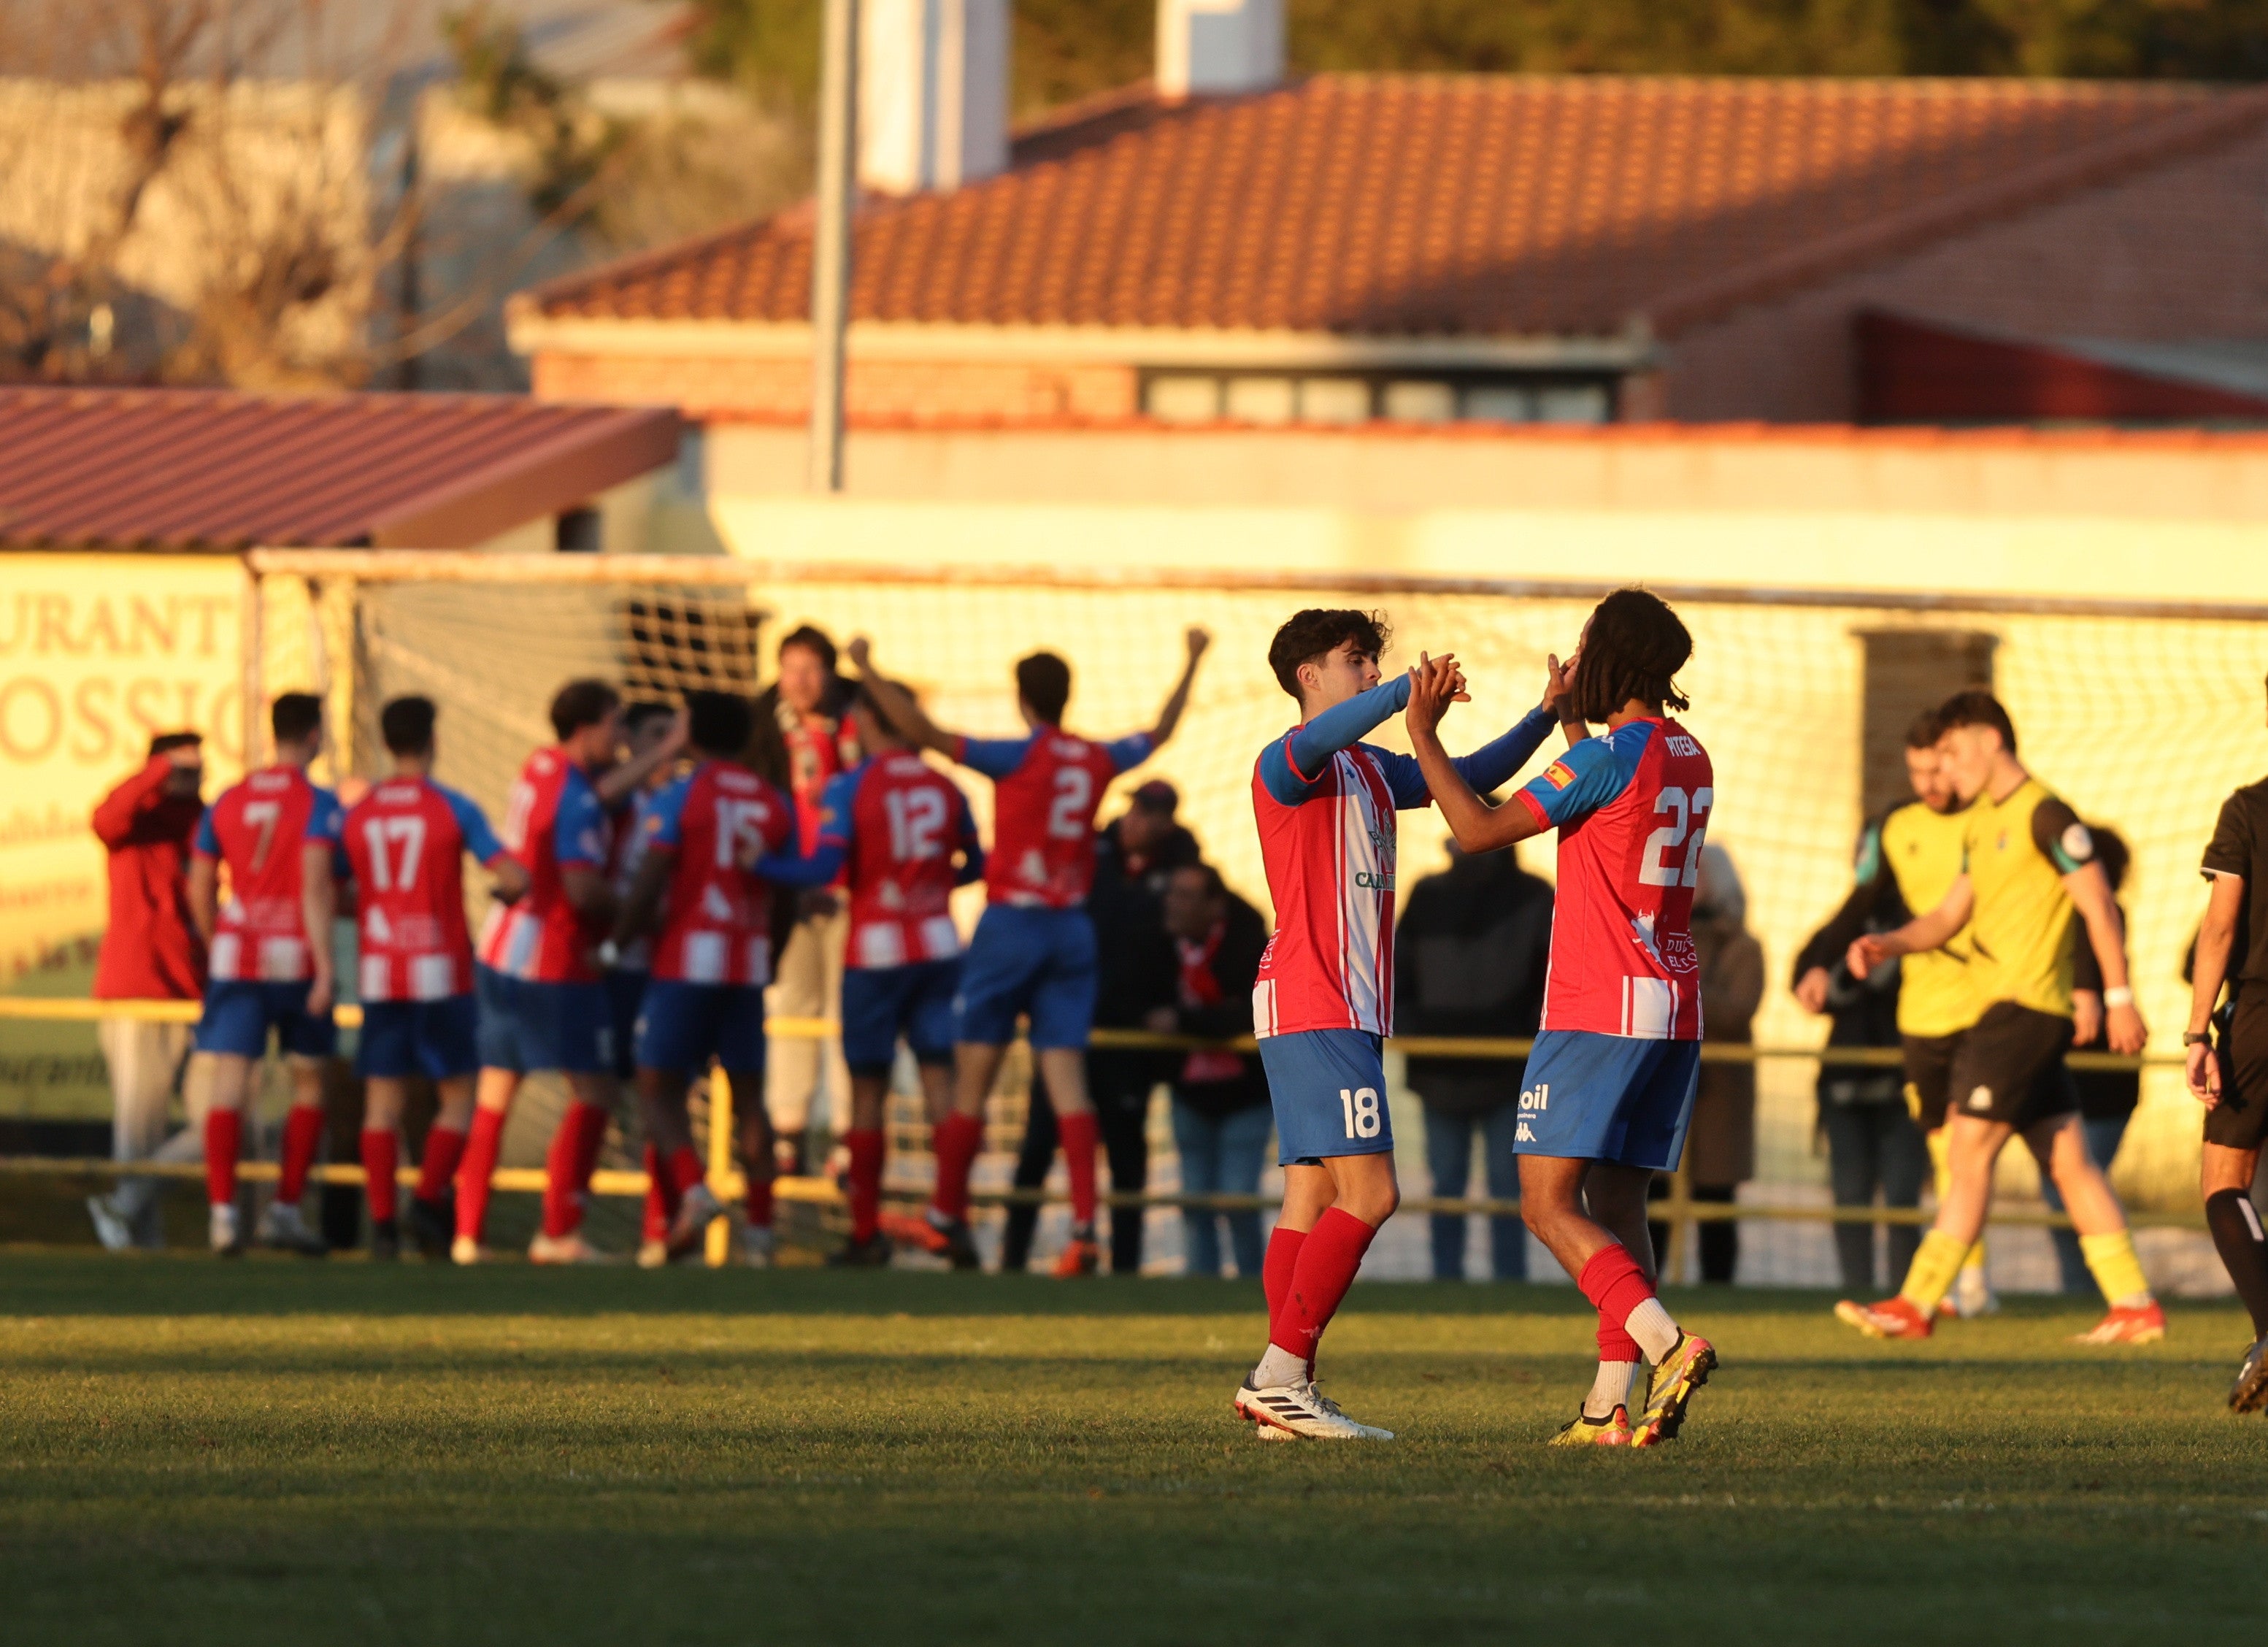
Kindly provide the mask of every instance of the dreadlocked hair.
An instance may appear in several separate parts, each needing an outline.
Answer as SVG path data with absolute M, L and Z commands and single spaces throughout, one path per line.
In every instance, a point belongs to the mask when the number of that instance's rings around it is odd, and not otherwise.
M 1578 713 L 1587 721 L 1606 720 L 1632 700 L 1682 711 L 1690 705 L 1675 683 L 1675 674 L 1691 658 L 1692 639 L 1684 624 L 1665 602 L 1648 591 L 1634 587 L 1617 590 L 1602 601 L 1593 613 L 1581 647 L 1573 692 Z

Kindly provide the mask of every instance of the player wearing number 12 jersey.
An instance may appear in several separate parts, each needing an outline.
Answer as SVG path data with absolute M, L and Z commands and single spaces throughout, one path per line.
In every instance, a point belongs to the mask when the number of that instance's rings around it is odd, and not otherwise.
M 1414 760 L 1359 741 L 1408 701 L 1408 678 L 1380 685 L 1379 658 L 1388 635 L 1380 617 L 1353 609 L 1307 609 L 1286 621 L 1272 640 L 1268 661 L 1280 685 L 1299 703 L 1302 722 L 1261 752 L 1252 777 L 1253 805 L 1279 930 L 1262 956 L 1254 999 L 1255 1024 L 1278 1128 L 1285 1200 L 1262 1266 L 1270 1326 L 1265 1353 L 1234 1395 L 1233 1408 L 1265 1437 L 1392 1440 L 1391 1432 L 1357 1423 L 1314 1388 L 1314 1351 L 1378 1229 L 1398 1202 L 1381 1049 L 1392 1025 L 1393 936 L 1399 810 L 1427 804 L 1427 788 Z M 1490 789 L 1513 775 L 1552 729 L 1553 717 L 1539 710 L 1460 765 Z
M 436 1082 L 440 1110 L 428 1134 L 410 1211 L 413 1237 L 429 1260 L 447 1258 L 453 1224 L 445 1202 L 464 1151 L 474 1108 L 478 1057 L 471 945 L 466 920 L 462 861 L 467 853 L 493 874 L 497 896 L 507 903 L 526 893 L 528 880 L 470 798 L 433 781 L 436 707 L 429 698 L 408 696 L 385 704 L 379 723 L 394 770 L 345 815 L 342 848 L 355 886 L 359 944 L 357 993 L 364 1013 L 357 1063 L 368 1088 L 358 1152 L 365 1172 L 373 1259 L 389 1260 L 400 1254 L 396 1177 L 401 1121 L 412 1077 Z M 335 907 L 333 878 L 308 875 L 310 930 L 328 928 Z M 328 993 L 332 963 L 318 956 L 318 977 Z
M 844 1139 L 849 1153 L 850 1240 L 834 1261 L 850 1267 L 885 1266 L 892 1252 L 879 1208 L 885 1156 L 884 1111 L 897 1044 L 902 1036 L 916 1060 L 932 1126 L 941 1121 L 951 1107 L 951 1074 L 962 944 L 948 905 L 954 888 L 981 877 L 985 863 L 966 796 L 895 731 L 862 685 L 850 710 L 859 747 L 873 753 L 824 787 L 810 857 L 766 860 L 760 871 L 789 885 L 830 885 L 847 869 L 849 928 L 841 1005 L 842 1044 L 851 1085 L 851 1119 Z M 919 1243 L 923 1230 L 903 1222 L 898 1228 Z
M 1717 1363 L 1712 1345 L 1681 1329 L 1658 1300 L 1645 1195 L 1655 1173 L 1676 1168 L 1697 1088 L 1701 1015 L 1690 913 L 1714 787 L 1707 753 L 1666 711 L 1688 707 L 1673 678 L 1692 655 L 1690 635 L 1669 607 L 1645 590 L 1621 589 L 1594 609 L 1570 671 L 1555 671 L 1555 691 L 1572 743 L 1565 754 L 1500 809 L 1482 801 L 1445 756 L 1436 729 L 1456 683 L 1438 667 L 1421 672 L 1407 717 L 1417 757 L 1462 851 L 1493 851 L 1555 827 L 1559 832 L 1554 924 L 1543 1024 L 1525 1070 L 1517 1133 L 1523 1216 L 1598 1310 L 1601 1363 L 1589 1397 L 1554 1444 L 1652 1445 L 1675 1437 L 1691 1394 Z M 1635 1422 L 1627 1408 L 1641 1355 L 1654 1364 L 1646 1400 Z M 1604 719 L 1606 734 L 1585 737 L 1587 720 Z
M 882 713 L 902 735 L 994 779 L 994 845 L 985 867 L 989 901 L 964 960 L 957 1013 L 954 1109 L 935 1128 L 937 1178 L 924 1243 L 964 1268 L 977 1261 L 966 1222 L 969 1174 L 982 1139 L 982 1111 L 1020 1014 L 1029 1019 L 1029 1038 L 1060 1126 L 1072 1202 L 1072 1237 L 1057 1267 L 1058 1275 L 1090 1275 L 1100 1265 L 1094 1231 L 1098 1122 L 1086 1096 L 1084 1056 L 1092 1025 L 1096 988 L 1095 939 L 1084 904 L 1094 873 L 1093 821 L 1109 781 L 1145 760 L 1169 739 L 1182 715 L 1208 635 L 1192 628 L 1182 672 L 1152 730 L 1102 744 L 1072 735 L 1061 726 L 1071 688 L 1070 667 L 1051 653 L 1034 654 L 1016 664 L 1019 707 L 1030 732 L 1020 739 L 976 740 L 939 729 L 902 688 L 873 675 L 865 640 L 854 640 L 850 652 Z

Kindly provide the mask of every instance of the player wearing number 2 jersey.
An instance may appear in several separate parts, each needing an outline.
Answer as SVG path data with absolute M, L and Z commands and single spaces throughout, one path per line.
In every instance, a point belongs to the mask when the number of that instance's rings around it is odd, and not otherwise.
M 936 1128 L 937 1178 L 924 1244 L 964 1267 L 976 1263 L 966 1223 L 968 1178 L 982 1136 L 982 1112 L 1020 1014 L 1029 1019 L 1029 1038 L 1060 1124 L 1072 1201 L 1072 1236 L 1057 1274 L 1091 1274 L 1100 1263 L 1094 1235 L 1097 1121 L 1086 1095 L 1084 1055 L 1092 1024 L 1096 985 L 1094 934 L 1084 905 L 1094 870 L 1093 821 L 1108 782 L 1167 742 L 1179 722 L 1209 636 L 1192 629 L 1182 673 L 1152 731 L 1102 745 L 1075 736 L 1061 727 L 1071 685 L 1069 666 L 1053 654 L 1035 654 L 1016 664 L 1019 706 L 1030 733 L 1016 740 L 974 740 L 938 728 L 902 689 L 871 673 L 869 647 L 861 638 L 849 650 L 882 713 L 903 736 L 995 780 L 994 845 L 985 869 L 989 900 L 964 961 L 957 1012 L 954 1109 Z
M 772 1229 L 773 1141 L 763 1094 L 765 988 L 772 975 L 771 889 L 755 869 L 757 861 L 786 847 L 799 832 L 792 801 L 737 758 L 753 733 L 753 710 L 747 699 L 725 692 L 688 693 L 689 729 L 697 765 L 661 790 L 646 809 L 644 856 L 615 927 L 618 946 L 659 926 L 634 1057 L 643 1114 L 678 1208 L 666 1244 L 673 1252 L 688 1249 L 722 1212 L 694 1146 L 686 1100 L 689 1081 L 717 1063 L 733 1086 L 747 1184 L 744 1250 L 751 1263 L 769 1262 Z
M 321 703 L 311 694 L 279 696 L 270 709 L 276 760 L 225 791 L 207 811 L 195 836 L 189 879 L 191 915 L 210 947 L 210 980 L 195 1045 L 210 1059 L 210 1100 L 204 1127 L 211 1244 L 223 1256 L 242 1252 L 235 1197 L 244 1107 L 273 1030 L 291 1064 L 294 1100 L 284 1124 L 278 1193 L 262 1219 L 262 1242 L 320 1257 L 328 1247 L 304 1222 L 299 1205 L 322 1131 L 321 1064 L 336 1045 L 328 995 L 315 996 L 313 949 L 330 941 L 328 927 L 314 932 L 306 925 L 301 873 L 310 861 L 323 873 L 337 840 L 340 809 L 334 794 L 310 783 L 305 770 L 322 747 Z M 226 869 L 228 902 L 218 901 L 218 876 Z
M 1523 1216 L 1599 1311 L 1600 1365 L 1590 1396 L 1555 1444 L 1653 1445 L 1675 1437 L 1691 1394 L 1716 1365 L 1713 1348 L 1680 1328 L 1657 1299 L 1645 1196 L 1655 1172 L 1676 1167 L 1697 1082 L 1700 1008 L 1690 918 L 1714 784 L 1706 752 L 1666 711 L 1688 706 L 1673 678 L 1691 655 L 1691 638 L 1674 612 L 1651 593 L 1624 588 L 1594 609 L 1571 670 L 1555 676 L 1572 748 L 1501 809 L 1484 802 L 1446 757 L 1435 729 L 1458 683 L 1436 667 L 1414 686 L 1407 720 L 1420 764 L 1463 851 L 1491 851 L 1554 828 L 1559 831 L 1556 904 L 1543 1023 L 1525 1069 L 1518 1135 Z M 1633 1423 L 1628 1407 L 1641 1355 L 1655 1363 L 1643 1407 Z M 1583 736 L 1590 720 L 1607 721 L 1603 737 Z
M 387 702 L 379 719 L 394 771 L 345 815 L 343 853 L 355 886 L 359 949 L 357 992 L 364 1010 L 357 1067 L 368 1084 L 359 1154 L 365 1172 L 373 1259 L 390 1261 L 400 1254 L 396 1179 L 400 1124 L 411 1077 L 436 1082 L 440 1110 L 427 1134 L 410 1215 L 414 1238 L 429 1260 L 447 1258 L 453 1230 L 446 1198 L 463 1154 L 474 1108 L 478 1058 L 471 946 L 466 920 L 462 860 L 467 854 L 494 874 L 497 896 L 509 902 L 526 891 L 527 875 L 504 849 L 475 802 L 431 780 L 436 710 L 430 698 L 411 696 Z M 336 905 L 331 876 L 308 875 L 308 928 L 327 928 Z M 331 961 L 319 955 L 317 973 L 328 987 Z
M 931 1123 L 940 1122 L 950 1108 L 955 998 L 960 987 L 961 942 L 948 905 L 953 889 L 982 876 L 985 862 L 965 795 L 891 727 L 863 686 L 850 710 L 859 746 L 872 754 L 829 782 L 822 793 L 810 858 L 765 860 L 761 872 L 788 884 L 829 885 L 847 869 L 849 928 L 841 1009 L 843 1049 L 850 1080 L 851 1118 L 844 1139 L 849 1153 L 850 1241 L 834 1261 L 846 1267 L 880 1267 L 891 1257 L 879 1206 L 885 1156 L 884 1108 L 898 1042 L 902 1035 L 917 1061 Z M 901 1222 L 899 1230 L 919 1240 L 921 1230 Z

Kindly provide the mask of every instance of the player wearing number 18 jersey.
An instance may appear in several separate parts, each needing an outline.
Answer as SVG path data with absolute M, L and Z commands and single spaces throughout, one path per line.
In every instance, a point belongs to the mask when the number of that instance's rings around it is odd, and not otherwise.
M 1715 797 L 1707 753 L 1666 711 L 1688 706 L 1673 678 L 1691 655 L 1691 637 L 1669 607 L 1642 589 L 1623 589 L 1594 609 L 1571 669 L 1555 679 L 1572 746 L 1503 808 L 1484 802 L 1447 758 L 1435 730 L 1454 683 L 1436 668 L 1414 687 L 1408 719 L 1414 749 L 1463 851 L 1491 851 L 1554 828 L 1559 831 L 1556 902 L 1543 1022 L 1525 1070 L 1517 1133 L 1523 1216 L 1599 1311 L 1600 1368 L 1580 1414 L 1558 1434 L 1557 1444 L 1652 1445 L 1675 1437 L 1691 1394 L 1716 1365 L 1712 1346 L 1679 1328 L 1655 1296 L 1654 1259 L 1644 1212 L 1652 1178 L 1678 1163 L 1697 1082 L 1701 1010 L 1690 915 L 1705 831 Z M 1627 1405 L 1641 1355 L 1655 1364 L 1641 1414 L 1631 1422 Z M 1580 736 L 1591 720 L 1607 721 L 1602 737 Z
M 792 885 L 830 885 L 847 869 L 849 941 L 841 999 L 842 1045 L 851 1083 L 851 1119 L 844 1141 L 849 1151 L 850 1241 L 836 1261 L 848 1267 L 887 1265 L 891 1252 L 879 1208 L 885 1154 L 884 1109 L 898 1041 L 902 1036 L 917 1061 L 931 1123 L 940 1122 L 951 1106 L 951 1073 L 962 944 L 948 905 L 954 888 L 981 877 L 985 862 L 966 797 L 952 781 L 927 764 L 880 713 L 863 687 L 850 709 L 859 747 L 872 752 L 857 765 L 830 780 L 822 794 L 810 857 L 769 860 L 758 867 L 768 876 Z M 924 1230 L 917 1219 L 897 1225 L 919 1244 Z
M 1072 1235 L 1057 1274 L 1092 1274 L 1100 1262 L 1094 1238 L 1096 1119 L 1086 1096 L 1084 1055 L 1092 1025 L 1096 988 L 1095 934 L 1084 906 L 1094 870 L 1093 822 L 1108 784 L 1167 742 L 1178 724 L 1209 637 L 1191 629 L 1182 672 L 1153 729 L 1104 744 L 1077 737 L 1061 727 L 1071 689 L 1071 669 L 1054 654 L 1034 654 L 1015 666 L 1020 710 L 1030 731 L 1020 740 L 976 740 L 937 728 L 903 689 L 871 674 L 866 642 L 854 640 L 850 653 L 884 715 L 906 737 L 995 780 L 994 844 L 986 869 L 989 901 L 964 960 L 957 1011 L 954 1110 L 936 1128 L 937 1178 L 925 1244 L 965 1267 L 976 1262 L 966 1224 L 968 1178 L 982 1137 L 982 1112 L 1020 1014 L 1029 1018 L 1029 1038 L 1060 1126 L 1072 1202 Z

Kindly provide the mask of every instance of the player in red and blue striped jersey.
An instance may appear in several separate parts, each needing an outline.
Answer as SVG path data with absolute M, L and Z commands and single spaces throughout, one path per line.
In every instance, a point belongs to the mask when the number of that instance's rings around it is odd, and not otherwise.
M 862 685 L 850 711 L 860 748 L 872 753 L 829 782 L 822 794 L 812 853 L 807 859 L 765 860 L 758 870 L 789 885 L 831 885 L 845 870 L 850 922 L 841 1008 L 843 1048 L 851 1082 L 851 1122 L 844 1139 L 849 1153 L 850 1241 L 834 1261 L 850 1267 L 885 1266 L 892 1252 L 879 1209 L 886 1145 L 883 1124 L 890 1077 L 902 1036 L 914 1055 L 932 1126 L 948 1113 L 962 943 L 948 907 L 954 888 L 982 877 L 985 862 L 966 795 L 895 730 Z M 918 1240 L 923 1230 L 899 1226 Z
M 194 1045 L 209 1059 L 209 1104 L 204 1132 L 211 1246 L 225 1257 L 243 1251 L 235 1202 L 244 1109 L 273 1031 L 291 1067 L 293 1099 L 284 1129 L 277 1194 L 264 1215 L 258 1235 L 266 1244 L 321 1257 L 328 1247 L 304 1222 L 299 1205 L 323 1129 L 321 1068 L 336 1046 L 328 993 L 315 994 L 314 948 L 330 942 L 330 931 L 311 932 L 306 923 L 301 877 L 309 866 L 326 875 L 337 844 L 341 809 L 334 794 L 312 784 L 305 772 L 323 744 L 321 700 L 311 694 L 290 693 L 276 698 L 270 711 L 275 760 L 225 791 L 206 811 L 195 838 L 188 882 L 190 913 L 210 949 L 210 980 Z M 228 901 L 219 902 L 219 876 L 226 869 Z
M 355 888 L 359 943 L 357 997 L 364 1009 L 357 1063 L 368 1092 L 358 1151 L 365 1173 L 373 1259 L 394 1259 L 400 1251 L 396 1183 L 400 1125 L 411 1078 L 423 1076 L 438 1086 L 440 1111 L 427 1134 L 410 1215 L 413 1235 L 427 1259 L 447 1258 L 453 1225 L 445 1201 L 463 1154 L 474 1107 L 478 1054 L 472 949 L 466 920 L 462 865 L 466 855 L 492 872 L 496 897 L 507 904 L 527 891 L 527 878 L 471 799 L 433 780 L 436 708 L 430 698 L 407 696 L 385 704 L 379 720 L 394 770 L 345 814 L 342 848 Z M 334 878 L 311 867 L 306 877 L 308 931 L 328 930 L 336 906 Z M 332 991 L 332 958 L 317 951 L 318 993 Z
M 1555 914 L 1543 1024 L 1526 1067 L 1517 1140 L 1523 1217 L 1598 1310 L 1601 1363 L 1590 1396 L 1554 1444 L 1652 1445 L 1675 1437 L 1691 1394 L 1717 1363 L 1708 1341 L 1682 1330 L 1655 1296 L 1655 1263 L 1646 1221 L 1646 1193 L 1654 1175 L 1678 1165 L 1697 1082 L 1701 1010 L 1690 914 L 1714 793 L 1710 757 L 1668 711 L 1689 706 L 1674 682 L 1693 650 L 1687 628 L 1659 597 L 1634 587 L 1612 594 L 1590 616 L 1567 679 L 1571 748 L 1507 804 L 1491 808 L 1447 759 L 1435 730 L 1458 685 L 1453 672 L 1429 667 L 1413 686 L 1407 721 L 1419 763 L 1462 849 L 1491 851 L 1555 828 L 1559 831 Z M 1633 1423 L 1626 1409 L 1641 1355 L 1654 1365 L 1644 1408 Z M 1607 722 L 1602 736 L 1578 736 L 1594 719 Z
M 1279 683 L 1300 705 L 1301 723 L 1263 750 L 1253 772 L 1253 804 L 1278 928 L 1263 956 L 1255 992 L 1255 1025 L 1276 1117 L 1285 1202 L 1263 1263 L 1270 1333 L 1265 1354 L 1235 1395 L 1234 1407 L 1267 1437 L 1391 1440 L 1390 1432 L 1354 1422 L 1314 1391 L 1312 1370 L 1318 1340 L 1352 1281 L 1377 1228 L 1398 1204 L 1381 1051 L 1392 1024 L 1393 936 L 1399 810 L 1426 806 L 1429 793 L 1415 760 L 1359 740 L 1408 703 L 1410 677 L 1381 684 L 1379 661 L 1388 631 L 1376 615 L 1351 609 L 1307 609 L 1287 620 L 1272 640 L 1268 661 Z M 1550 735 L 1556 717 L 1542 707 L 1458 765 L 1476 783 L 1491 789 L 1512 777 Z
M 694 1146 L 686 1100 L 690 1080 L 717 1064 L 732 1084 L 747 1186 L 743 1252 L 751 1264 L 768 1264 L 771 1251 L 775 1144 L 762 1095 L 765 1061 L 765 988 L 772 976 L 771 888 L 753 867 L 798 838 L 797 814 L 788 796 L 739 760 L 754 730 L 749 700 L 724 691 L 688 693 L 688 727 L 697 764 L 661 790 L 645 809 L 644 860 L 615 926 L 617 945 L 655 928 L 651 975 L 637 1027 L 636 1067 L 642 1112 L 679 1207 L 666 1239 L 671 1253 L 688 1250 L 722 1210 Z
M 935 1128 L 937 1179 L 924 1244 L 965 1268 L 977 1262 L 966 1219 L 969 1175 L 982 1140 L 982 1111 L 1021 1014 L 1059 1124 L 1072 1202 L 1072 1234 L 1055 1272 L 1058 1276 L 1092 1275 L 1101 1261 L 1094 1234 L 1097 1119 L 1086 1094 L 1085 1060 L 1097 988 L 1095 934 L 1084 905 L 1094 871 L 1094 818 L 1110 780 L 1145 760 L 1171 736 L 1182 715 L 1209 635 L 1191 628 L 1183 671 L 1152 728 L 1106 744 L 1074 736 L 1061 726 L 1071 684 L 1069 666 L 1052 653 L 1034 654 L 1016 664 L 1019 708 L 1030 731 L 1020 739 L 979 740 L 939 729 L 903 690 L 872 673 L 870 649 L 862 637 L 849 650 L 884 714 L 905 737 L 995 780 L 994 845 L 987 863 L 988 905 L 964 957 L 957 1012 L 954 1108 Z

